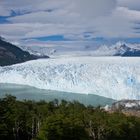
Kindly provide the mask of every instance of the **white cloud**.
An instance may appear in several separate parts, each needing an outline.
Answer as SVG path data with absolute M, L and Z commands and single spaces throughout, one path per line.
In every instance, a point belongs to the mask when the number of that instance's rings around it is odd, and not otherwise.
M 10 1 L 12 0 L 8 0 L 0 2 L 0 15 L 10 15 L 10 11 L 13 10 L 18 13 L 22 13 L 22 15 L 18 15 L 7 19 L 12 23 L 8 24 L 0 24 L 0 34 L 5 37 L 13 41 L 17 41 L 22 42 L 19 40 L 26 38 L 30 38 L 47 36 L 58 35 L 62 35 L 66 38 L 74 40 L 83 40 L 83 41 L 94 38 L 98 37 L 111 38 L 132 38 L 136 37 L 139 38 L 140 34 L 136 31 L 135 27 L 140 26 L 135 24 L 135 23 L 140 21 L 140 15 L 139 6 L 140 0 L 26 0 L 22 1 L 16 0 Z M 89 37 L 85 39 L 84 33 L 90 33 Z
M 132 10 L 140 10 L 140 0 L 118 0 L 118 5 L 124 7 L 126 7 Z
M 37 8 L 41 10 L 41 8 L 42 6 L 42 12 L 40 11 L 32 13 L 14 17 L 9 19 L 11 21 L 14 23 L 14 22 L 18 23 L 17 22 L 21 23 L 22 22 L 30 22 L 52 23 L 74 23 L 79 21 L 80 22 L 89 20 L 89 22 L 95 18 L 96 17 L 104 16 L 110 14 L 114 8 L 116 4 L 116 0 L 105 0 L 107 1 L 101 0 L 61 0 L 61 2 L 59 2 L 55 0 L 49 0 L 46 2 L 41 4 L 41 6 L 40 5 L 40 3 L 38 7 L 40 7 L 40 8 Z M 48 12 L 44 11 L 43 10 L 47 10 L 45 9 L 50 9 L 54 10 L 52 12 Z M 45 6 L 42 5 L 47 5 Z M 57 7 L 56 5 L 57 3 Z M 61 3 L 61 7 L 60 5 Z
M 0 16 L 8 16 L 9 14 L 9 10 L 5 9 L 7 8 L 2 7 L 2 5 L 0 5 Z
M 75 11 L 79 13 L 83 16 L 89 17 L 92 18 L 105 15 L 110 14 L 111 11 L 115 8 L 116 4 L 116 0 L 73 0 L 75 5 L 74 4 Z
M 140 12 L 138 11 L 136 11 L 130 10 L 124 7 L 119 7 L 115 9 L 111 16 L 107 17 L 98 18 L 94 23 L 96 28 L 97 28 L 98 32 L 94 34 L 96 34 L 98 36 L 103 36 L 109 38 L 139 38 L 140 36 L 140 34 L 135 33 L 134 29 L 132 28 L 136 26 L 135 22 L 140 20 Z

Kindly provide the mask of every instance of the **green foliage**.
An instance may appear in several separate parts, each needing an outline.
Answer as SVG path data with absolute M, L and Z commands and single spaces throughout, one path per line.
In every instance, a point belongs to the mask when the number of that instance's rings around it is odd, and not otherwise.
M 52 140 L 56 140 L 57 137 L 57 140 L 83 140 L 88 139 L 88 136 L 85 131 L 84 126 L 80 123 L 81 122 L 77 120 L 76 124 L 75 121 L 73 118 L 64 116 L 65 115 L 58 114 L 54 114 L 56 115 L 49 116 L 44 124 L 43 128 L 42 129 L 39 134 L 38 139 L 47 140 L 45 139 Z
M 59 140 L 140 140 L 140 118 L 131 116 L 126 116 L 120 112 L 112 113 L 108 113 L 98 107 L 99 108 L 95 108 L 91 106 L 87 107 L 75 101 L 71 102 L 54 100 L 54 101 L 48 103 L 44 101 L 35 102 L 33 101 L 17 101 L 15 97 L 8 95 L 6 97 L 0 100 L 0 140 Z

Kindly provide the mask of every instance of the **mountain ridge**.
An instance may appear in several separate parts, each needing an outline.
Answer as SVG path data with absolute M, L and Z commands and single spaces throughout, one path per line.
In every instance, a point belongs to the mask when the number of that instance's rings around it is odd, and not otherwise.
M 136 46 L 133 44 L 129 44 L 122 42 L 118 42 L 114 45 L 109 46 L 105 45 L 101 46 L 92 53 L 98 56 L 114 56 L 129 57 L 139 57 L 140 55 L 140 49 Z
M 1 37 L 0 38 L 0 66 L 12 65 L 13 64 L 25 62 L 31 60 L 33 60 L 41 58 L 50 58 L 47 56 L 41 56 L 33 55 L 28 52 L 23 50 L 15 45 L 12 44 L 7 41 Z
M 29 47 L 23 47 L 24 49 L 32 54 L 36 55 L 39 54 L 40 56 L 45 54 L 51 56 L 51 57 L 60 56 L 93 56 L 97 57 L 104 56 L 112 56 L 129 57 L 140 57 L 140 45 L 138 44 L 131 44 L 124 42 L 117 42 L 117 43 L 110 45 L 105 44 L 98 46 L 90 46 L 92 45 L 86 46 L 80 46 L 82 47 L 76 46 L 78 47 L 72 46 L 67 48 L 67 47 L 64 48 L 63 46 L 55 47 L 45 47 L 41 46 Z

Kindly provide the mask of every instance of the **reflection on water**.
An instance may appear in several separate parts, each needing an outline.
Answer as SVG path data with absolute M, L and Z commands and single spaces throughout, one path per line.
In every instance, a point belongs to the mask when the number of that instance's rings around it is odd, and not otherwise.
M 101 105 L 111 104 L 115 101 L 111 99 L 110 99 L 95 95 L 90 95 L 92 94 L 87 95 L 74 93 L 70 93 L 57 91 L 43 90 L 32 87 L 20 85 L 10 84 L 0 84 L 0 97 L 2 97 L 6 94 L 10 94 L 15 96 L 20 100 L 26 99 L 39 101 L 40 100 L 52 101 L 52 100 L 56 99 L 60 100 L 65 99 L 63 100 L 71 101 L 75 100 L 80 102 L 86 105 L 92 105 L 96 106 Z

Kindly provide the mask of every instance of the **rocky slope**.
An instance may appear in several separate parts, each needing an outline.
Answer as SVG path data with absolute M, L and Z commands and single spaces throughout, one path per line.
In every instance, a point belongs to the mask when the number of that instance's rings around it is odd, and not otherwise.
M 112 113 L 115 112 L 121 112 L 128 116 L 135 116 L 140 117 L 140 100 L 119 100 L 121 101 L 114 102 L 111 106 L 107 105 L 102 109 L 104 109 L 108 112 Z
M 40 58 L 48 58 L 48 56 L 44 56 L 40 57 L 35 55 L 31 55 L 29 52 L 25 51 L 24 51 L 16 46 L 6 41 L 0 37 L 0 66 L 2 66 L 14 64 L 24 62 L 30 60 L 32 60 Z

